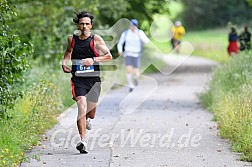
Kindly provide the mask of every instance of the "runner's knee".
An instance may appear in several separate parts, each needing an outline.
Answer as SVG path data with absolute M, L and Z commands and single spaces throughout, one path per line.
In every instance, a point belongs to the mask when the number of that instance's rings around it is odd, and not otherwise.
M 88 118 L 93 119 L 94 119 L 96 111 L 96 108 L 94 108 L 87 113 Z

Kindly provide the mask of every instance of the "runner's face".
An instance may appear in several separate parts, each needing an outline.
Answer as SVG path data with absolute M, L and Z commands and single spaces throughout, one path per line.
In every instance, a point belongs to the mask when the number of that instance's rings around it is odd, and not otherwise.
M 84 17 L 80 19 L 79 22 L 78 26 L 79 30 L 82 30 L 80 31 L 85 32 L 84 34 L 88 32 L 90 32 L 91 28 L 92 28 L 91 19 L 88 17 Z

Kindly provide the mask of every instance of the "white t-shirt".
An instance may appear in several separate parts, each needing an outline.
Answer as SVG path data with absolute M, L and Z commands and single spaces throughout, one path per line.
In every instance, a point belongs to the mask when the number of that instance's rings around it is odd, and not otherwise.
M 121 36 L 117 45 L 117 49 L 119 53 L 122 53 L 123 51 L 123 44 L 125 41 L 125 51 L 124 56 L 128 56 L 137 57 L 141 55 L 142 48 L 142 44 L 144 43 L 148 43 L 149 41 L 148 37 L 145 34 L 142 30 L 136 30 L 134 33 L 131 29 L 127 29 L 129 30 L 124 31 Z

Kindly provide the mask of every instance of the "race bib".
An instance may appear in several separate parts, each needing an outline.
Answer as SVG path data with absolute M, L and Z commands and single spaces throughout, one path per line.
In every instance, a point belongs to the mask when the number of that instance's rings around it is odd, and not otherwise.
M 76 65 L 76 73 L 80 73 L 78 74 L 82 73 L 93 72 L 94 70 L 94 66 L 93 65 L 86 67 L 83 65 L 82 65 L 81 61 L 77 63 L 79 64 Z

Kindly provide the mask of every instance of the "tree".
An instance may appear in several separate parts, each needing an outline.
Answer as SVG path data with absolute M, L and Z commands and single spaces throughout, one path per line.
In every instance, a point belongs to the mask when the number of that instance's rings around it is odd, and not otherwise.
M 247 1 L 233 0 L 224 0 L 226 1 L 212 0 L 208 1 L 202 0 L 181 0 L 184 6 L 184 12 L 182 13 L 182 17 L 185 25 L 189 28 L 193 29 L 213 28 L 215 27 L 226 26 L 227 22 L 231 22 L 237 24 L 242 24 L 246 23 L 251 20 L 252 20 L 252 11 Z
M 138 19 L 142 21 L 144 20 L 149 22 L 153 21 L 153 16 L 154 14 L 163 13 L 168 13 L 168 5 L 166 4 L 169 4 L 170 0 L 161 0 L 157 1 L 153 0 L 144 0 L 146 1 L 140 0 L 130 0 L 126 1 L 122 0 L 113 1 L 112 5 L 106 1 L 103 0 L 105 5 L 101 5 L 97 8 L 100 12 L 99 19 L 100 17 L 103 23 L 106 21 L 111 25 L 117 20 L 123 17 L 123 18 L 127 18 L 129 19 L 134 18 Z M 113 6 L 112 10 L 107 10 L 112 6 Z M 113 16 L 115 17 L 110 17 Z
M 251 7 L 252 5 L 252 0 L 247 0 L 247 2 L 248 2 Z
M 150 22 L 154 13 L 160 13 L 167 10 L 167 6 L 163 4 L 169 3 L 169 0 L 158 0 L 160 1 L 148 0 L 144 1 L 140 0 L 117 0 L 113 1 L 101 0 L 95 0 L 91 1 L 87 0 L 53 0 L 55 1 L 47 0 L 12 0 L 15 4 L 17 8 L 18 17 L 15 21 L 16 28 L 20 29 L 22 32 L 22 39 L 33 42 L 34 48 L 34 58 L 40 58 L 44 62 L 58 64 L 59 60 L 61 59 L 65 49 L 67 36 L 73 33 L 75 27 L 73 22 L 74 12 L 85 10 L 92 12 L 95 16 L 94 25 L 94 29 L 98 28 L 99 29 L 111 26 L 119 19 L 123 17 L 128 18 L 136 18 L 140 20 L 146 20 Z

